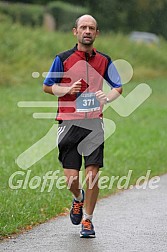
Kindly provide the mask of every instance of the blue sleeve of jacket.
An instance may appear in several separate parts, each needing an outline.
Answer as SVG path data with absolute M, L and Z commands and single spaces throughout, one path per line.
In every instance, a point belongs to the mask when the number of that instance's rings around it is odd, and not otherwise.
M 61 60 L 59 56 L 56 56 L 56 57 L 53 62 L 47 75 L 44 81 L 44 84 L 48 86 L 51 86 L 56 83 L 60 83 L 61 81 L 61 79 L 63 75 L 63 65 Z
M 121 80 L 120 76 L 116 68 L 112 62 L 111 60 L 108 64 L 108 66 L 106 70 L 105 75 L 104 77 L 107 82 L 108 82 L 111 87 L 116 88 L 122 87 Z

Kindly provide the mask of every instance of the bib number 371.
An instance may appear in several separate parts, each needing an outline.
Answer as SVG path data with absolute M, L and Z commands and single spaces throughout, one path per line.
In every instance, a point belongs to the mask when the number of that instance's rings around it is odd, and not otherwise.
M 79 112 L 90 112 L 98 110 L 100 110 L 100 104 L 96 97 L 95 93 L 80 93 L 82 94 L 78 94 L 76 102 L 76 111 Z
M 83 106 L 86 107 L 94 106 L 95 102 L 94 98 L 90 98 L 92 99 L 83 99 Z

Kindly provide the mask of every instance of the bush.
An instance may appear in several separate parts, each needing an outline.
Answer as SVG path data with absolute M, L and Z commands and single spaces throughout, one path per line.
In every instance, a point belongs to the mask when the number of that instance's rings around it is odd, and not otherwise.
M 2 22 L 7 23 L 12 23 L 12 20 L 10 16 L 8 15 L 6 15 L 0 12 L 0 23 L 4 23 Z
M 75 6 L 68 3 L 58 1 L 56 2 L 52 2 L 48 4 L 47 8 L 47 12 L 51 14 L 55 19 L 56 23 L 56 27 L 58 30 L 65 31 L 69 31 L 74 25 L 74 21 L 80 16 L 88 12 L 87 8 L 86 8 L 79 6 Z
M 44 10 L 43 6 L 38 5 L 22 4 L 19 3 L 11 4 L 3 2 L 0 2 L 0 14 L 9 16 L 12 20 L 14 22 L 18 22 L 24 25 L 38 26 L 42 25 L 43 21 L 43 16 Z

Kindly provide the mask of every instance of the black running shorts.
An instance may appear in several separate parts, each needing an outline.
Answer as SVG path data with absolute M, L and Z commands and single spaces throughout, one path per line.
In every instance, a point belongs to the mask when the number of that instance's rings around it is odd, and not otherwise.
M 103 158 L 104 140 L 103 119 L 85 119 L 83 120 L 66 120 L 59 122 L 57 137 L 58 142 L 59 154 L 59 160 L 62 164 L 63 168 L 80 170 L 82 163 L 82 155 L 84 158 L 85 168 L 90 165 L 98 165 L 99 167 L 103 167 Z

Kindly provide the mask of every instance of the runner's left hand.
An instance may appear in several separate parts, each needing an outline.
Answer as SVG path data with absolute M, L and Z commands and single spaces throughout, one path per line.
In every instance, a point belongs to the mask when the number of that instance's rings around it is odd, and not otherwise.
M 101 104 L 102 105 L 106 104 L 107 99 L 106 94 L 102 91 L 100 90 L 95 93 L 97 99 Z

